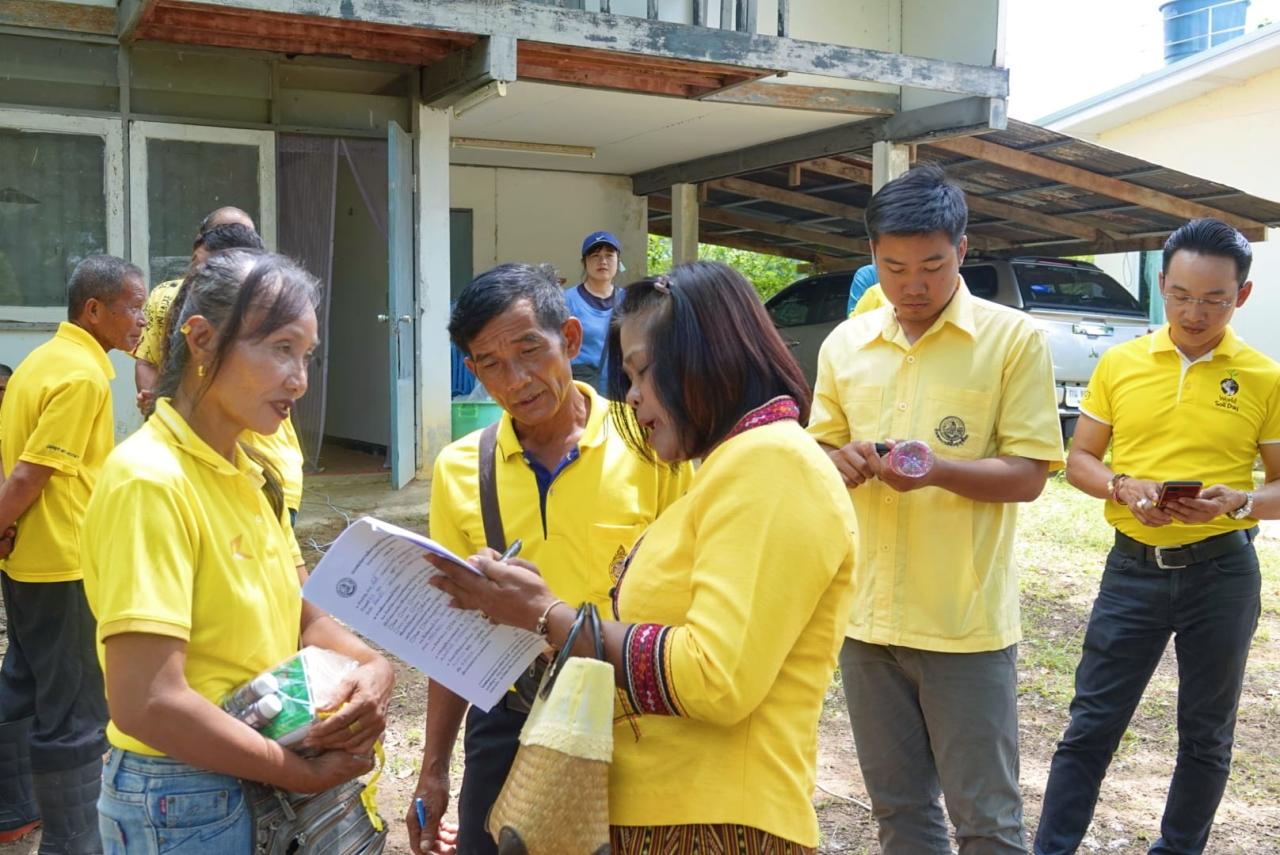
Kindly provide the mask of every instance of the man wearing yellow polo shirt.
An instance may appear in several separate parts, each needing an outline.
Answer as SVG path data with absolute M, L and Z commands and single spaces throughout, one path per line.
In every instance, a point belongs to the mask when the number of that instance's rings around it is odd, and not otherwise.
M 1259 519 L 1280 518 L 1280 365 L 1238 339 L 1228 323 L 1250 295 L 1251 248 L 1242 234 L 1222 222 L 1202 218 L 1180 227 L 1166 241 L 1159 285 L 1169 324 L 1156 332 L 1109 350 L 1098 364 L 1084 398 L 1068 461 L 1068 480 L 1084 493 L 1106 500 L 1105 517 L 1117 530 L 1085 634 L 1068 727 L 1052 761 L 1034 850 L 1045 855 L 1075 852 L 1087 830 L 1109 762 L 1172 635 L 1178 662 L 1177 757 L 1154 854 L 1203 852 L 1229 775 L 1233 733 L 1248 653 L 1260 612 L 1260 570 L 1253 543 Z M 1170 480 L 1200 481 L 1204 486 L 1197 496 L 1161 501 L 1161 483 Z M 1265 467 L 1265 485 L 1255 491 L 1252 466 L 1259 454 Z M 1109 466 L 1102 462 L 1109 444 L 1112 454 Z
M 131 351 L 143 327 L 144 279 L 138 267 L 112 256 L 94 255 L 77 264 L 68 285 L 68 317 L 51 340 L 37 347 L 19 364 L 6 389 L 0 447 L 6 479 L 0 489 L 0 532 L 16 525 L 16 538 L 0 543 L 0 558 L 7 557 L 0 575 L 9 642 L 0 671 L 0 777 L 0 806 L 26 815 L 6 818 L 11 833 L 39 819 L 44 824 L 40 853 L 101 853 L 96 806 L 107 715 L 102 676 L 95 651 L 95 623 L 84 596 L 79 539 L 87 503 L 99 472 L 114 444 L 114 422 L 109 381 L 115 375 L 106 354 L 113 349 Z
M 879 825 L 880 844 L 885 855 L 946 855 L 952 851 L 939 796 L 943 793 L 962 853 L 1024 853 L 1016 700 L 1016 646 L 1020 638 L 1017 574 L 1012 553 L 1017 503 L 1034 500 L 1063 458 L 1049 352 L 1042 333 L 1016 311 L 973 298 L 958 273 L 967 245 L 965 195 L 935 167 L 917 167 L 876 192 L 866 210 L 866 221 L 887 306 L 844 321 L 822 346 L 809 431 L 826 448 L 851 490 L 860 532 L 854 580 L 854 603 L 840 661 L 858 759 Z M 926 440 L 935 460 L 923 474 L 903 475 L 877 454 L 874 443 L 887 440 Z
M 570 315 L 562 290 L 547 271 L 527 265 L 508 264 L 489 270 L 468 284 L 457 300 L 449 326 L 451 340 L 467 357 L 467 366 L 504 411 L 493 432 L 477 431 L 444 448 L 436 460 L 431 487 L 430 535 L 463 557 L 522 539 L 521 557 L 538 564 L 555 596 L 575 606 L 588 600 L 608 609 L 616 571 L 650 522 L 686 491 L 690 477 L 688 467 L 647 462 L 630 449 L 609 416 L 609 403 L 588 384 L 574 382 L 571 363 L 582 343 L 582 324 Z M 405 818 L 415 853 L 428 852 L 439 841 L 440 821 L 448 804 L 450 755 L 465 712 L 465 770 L 459 801 L 458 851 L 467 855 L 498 852 L 483 823 L 509 771 L 528 710 L 514 691 L 491 710 L 467 709 L 465 701 L 434 682 L 429 687 L 423 762 L 416 795 L 423 799 L 428 817 L 422 829 L 411 805 Z M 497 513 L 485 519 L 481 470 L 492 472 Z

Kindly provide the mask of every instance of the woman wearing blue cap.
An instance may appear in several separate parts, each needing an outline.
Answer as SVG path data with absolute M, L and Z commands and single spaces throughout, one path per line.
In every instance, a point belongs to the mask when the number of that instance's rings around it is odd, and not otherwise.
M 613 281 L 619 272 L 620 241 L 608 231 L 595 231 L 587 236 L 582 243 L 583 282 L 565 291 L 566 302 L 572 315 L 580 320 L 583 328 L 582 348 L 572 362 L 574 379 L 588 383 L 602 392 L 603 365 L 606 339 L 613 310 L 620 294 Z

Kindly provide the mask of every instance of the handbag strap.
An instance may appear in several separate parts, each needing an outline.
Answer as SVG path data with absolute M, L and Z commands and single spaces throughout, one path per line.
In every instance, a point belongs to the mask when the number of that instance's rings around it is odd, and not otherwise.
M 479 447 L 478 476 L 481 513 L 487 546 L 500 553 L 506 552 L 507 545 L 500 510 L 496 480 L 496 450 L 500 420 L 486 427 L 481 433 Z
M 544 698 L 548 697 L 564 665 L 573 655 L 572 651 L 575 643 L 584 626 L 590 626 L 589 632 L 594 636 L 594 645 L 596 658 L 604 662 L 605 656 L 600 618 L 597 607 L 590 601 L 580 607 L 567 635 L 563 646 L 549 669 L 539 692 L 540 696 Z

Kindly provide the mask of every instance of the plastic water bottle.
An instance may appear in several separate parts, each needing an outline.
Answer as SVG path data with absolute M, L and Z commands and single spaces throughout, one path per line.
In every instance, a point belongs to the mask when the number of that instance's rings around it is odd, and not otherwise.
M 254 702 L 237 717 L 242 721 L 256 730 L 262 729 L 283 711 L 283 704 L 278 695 L 274 694 L 269 694 Z
M 877 452 L 883 455 L 887 452 L 886 463 L 894 472 L 904 477 L 918 478 L 927 474 L 934 466 L 934 455 L 928 444 L 919 440 L 907 440 L 895 443 L 892 449 L 888 449 L 887 444 L 877 443 Z
M 223 704 L 224 709 L 233 715 L 239 717 L 251 706 L 260 699 L 273 694 L 279 691 L 279 681 L 272 672 L 265 672 L 237 689 Z

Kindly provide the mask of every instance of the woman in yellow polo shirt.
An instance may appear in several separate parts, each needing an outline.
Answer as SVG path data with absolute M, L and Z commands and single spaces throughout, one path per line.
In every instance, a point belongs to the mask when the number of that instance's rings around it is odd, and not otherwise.
M 370 770 L 395 677 L 387 661 L 300 597 L 300 578 L 304 573 L 274 472 L 238 439 L 245 430 L 271 435 L 307 388 L 307 362 L 316 342 L 315 279 L 285 258 L 242 248 L 211 256 L 189 276 L 173 305 L 183 342 L 167 354 L 154 416 L 110 455 L 88 506 L 83 536 L 85 591 L 95 615 L 111 719 L 99 810 L 101 835 L 108 852 L 200 852 L 204 855 L 242 855 L 251 851 L 252 820 L 239 779 L 255 780 L 299 792 L 321 792 Z M 344 684 L 345 706 L 313 729 L 307 743 L 319 753 L 305 758 L 262 736 L 215 704 L 225 693 L 297 651 L 300 643 L 342 652 L 361 663 Z
M 703 460 L 686 495 L 661 513 L 634 551 L 614 594 L 615 621 L 605 623 L 606 651 L 635 722 L 619 722 L 610 774 L 610 818 L 614 854 L 711 852 L 809 853 L 818 845 L 818 824 L 812 805 L 819 716 L 847 624 L 856 526 L 848 494 L 833 465 L 802 429 L 811 401 L 807 383 L 746 280 L 723 264 L 693 263 L 627 288 L 608 342 L 609 382 L 616 424 L 638 453 L 668 461 Z M 445 566 L 436 582 L 466 608 L 480 608 L 497 622 L 544 632 L 552 645 L 564 644 L 576 607 L 558 602 L 537 575 L 520 566 L 479 558 L 483 576 Z

